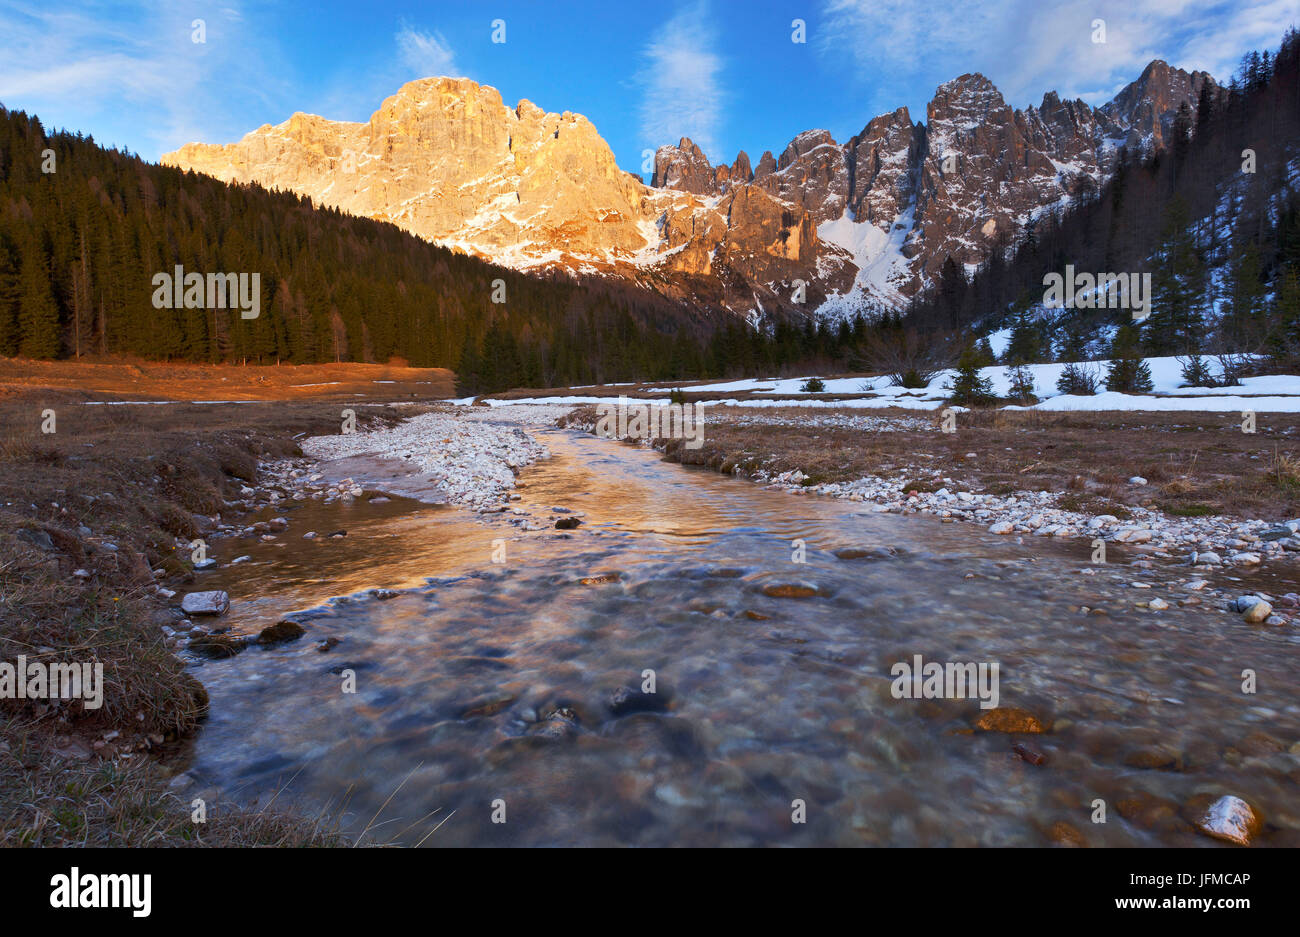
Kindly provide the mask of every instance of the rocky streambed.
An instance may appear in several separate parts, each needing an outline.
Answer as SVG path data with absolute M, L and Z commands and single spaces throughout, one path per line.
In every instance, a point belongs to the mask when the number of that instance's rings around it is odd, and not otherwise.
M 1195 568 L 1121 540 L 1103 565 L 1066 537 L 1003 537 L 938 516 L 901 516 L 849 498 L 801 497 L 662 462 L 657 454 L 570 431 L 528 429 L 549 455 L 486 477 L 485 496 L 438 506 L 371 488 L 363 477 L 328 483 L 319 463 L 274 466 L 278 499 L 256 500 L 262 514 L 287 518 L 285 530 L 235 534 L 219 563 L 194 584 L 230 597 L 219 626 L 248 636 L 237 657 L 194 659 L 212 699 L 210 720 L 197 740 L 184 782 L 258 802 L 274 795 L 308 805 L 347 802 L 345 824 L 358 835 L 375 814 L 427 845 L 712 844 L 1043 845 L 1300 844 L 1300 635 L 1260 601 L 1286 608 L 1284 583 L 1255 563 Z M 990 710 L 969 696 L 899 697 L 892 670 L 921 656 L 926 661 L 999 664 L 1000 698 Z M 292 640 L 256 639 L 286 618 L 303 630 Z M 479 430 L 513 439 L 516 428 L 475 412 Z M 367 452 L 361 439 L 332 450 L 345 459 Z M 444 420 L 427 420 L 426 440 L 455 429 Z

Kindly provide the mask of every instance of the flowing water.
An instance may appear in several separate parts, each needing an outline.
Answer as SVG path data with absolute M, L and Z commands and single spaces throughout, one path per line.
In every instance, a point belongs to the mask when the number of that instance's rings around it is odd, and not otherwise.
M 544 519 L 556 505 L 584 514 L 579 530 L 522 533 L 506 519 L 397 499 L 385 505 L 297 503 L 289 531 L 273 544 L 226 541 L 222 548 L 253 559 L 204 575 L 200 586 L 231 591 L 230 624 L 249 631 L 291 612 L 309 629 L 301 641 L 195 666 L 211 697 L 211 715 L 193 747 L 189 770 L 203 785 L 245 802 L 292 801 L 312 809 L 341 804 L 344 829 L 367 840 L 440 845 L 1043 845 L 1059 837 L 1062 822 L 1092 845 L 1214 844 L 1184 822 L 1197 795 L 1235 793 L 1264 814 L 1268 843 L 1300 845 L 1300 758 L 1286 751 L 1300 739 L 1300 637 L 1294 629 L 1251 626 L 1220 610 L 1178 607 L 1187 569 L 1134 570 L 1117 557 L 1091 575 L 1087 542 L 1018 544 L 969 525 L 875 513 L 864 505 L 766 490 L 747 482 L 662 462 L 657 454 L 566 431 L 540 431 L 554 456 L 521 472 L 521 505 Z M 999 663 L 999 705 L 1022 707 L 1053 723 L 1050 733 L 1021 736 L 971 730 L 983 711 L 976 699 L 895 699 L 891 666 L 922 660 Z M 639 688 L 652 670 L 657 692 L 627 713 L 610 704 L 619 687 Z M 769 586 L 815 586 L 816 595 L 785 598 Z M 1017 740 L 1047 758 L 1035 766 L 1011 751 Z M 1158 614 L 1134 606 L 1158 595 L 1173 606 Z M 338 529 L 346 538 L 302 540 L 302 532 Z M 1257 672 L 1258 693 L 1242 693 L 1242 671 Z M 382 601 L 366 593 L 374 586 L 408 590 Z M 345 669 L 355 674 L 355 693 L 343 692 Z M 331 635 L 341 642 L 326 653 L 316 643 Z M 1275 582 L 1229 584 L 1278 590 Z M 1103 800 L 1107 823 L 1091 822 Z M 802 539 L 807 563 L 792 562 Z

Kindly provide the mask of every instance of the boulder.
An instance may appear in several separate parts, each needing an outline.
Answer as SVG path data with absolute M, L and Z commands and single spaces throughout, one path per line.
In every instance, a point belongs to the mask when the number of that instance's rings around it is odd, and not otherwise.
M 222 615 L 230 608 L 229 595 L 225 591 L 217 590 L 187 593 L 182 600 L 182 611 L 188 615 Z

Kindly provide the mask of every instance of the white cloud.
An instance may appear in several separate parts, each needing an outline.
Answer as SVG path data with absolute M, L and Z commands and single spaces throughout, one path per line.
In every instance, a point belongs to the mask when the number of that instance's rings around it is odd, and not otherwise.
M 713 160 L 719 157 L 718 139 L 725 95 L 720 82 L 722 59 L 715 51 L 716 40 L 704 3 L 682 9 L 659 29 L 642 51 L 644 62 L 636 78 L 643 90 L 640 112 L 640 127 L 644 147 L 650 149 L 676 142 L 683 136 L 689 137 Z
M 414 77 L 462 77 L 455 63 L 454 53 L 444 36 L 439 32 L 425 33 L 403 23 L 396 37 L 400 54 L 405 65 L 416 73 Z
M 48 126 L 92 133 L 100 144 L 117 144 L 152 159 L 188 140 L 234 138 L 250 129 L 229 102 L 236 98 L 245 106 L 265 106 L 286 87 L 271 65 L 279 59 L 233 5 L 205 16 L 206 42 L 193 42 L 192 12 L 175 12 L 152 2 L 106 5 L 90 4 L 75 12 L 53 4 L 9 3 L 0 8 L 0 31 L 6 50 L 0 58 L 0 103 L 37 114 Z
M 935 6 L 906 0 L 825 0 L 816 42 L 820 55 L 839 73 L 851 69 L 879 112 L 905 102 L 915 107 L 915 87 L 922 83 L 927 97 L 940 82 L 974 70 L 991 78 L 1012 105 L 1038 104 L 1044 91 L 1057 90 L 1063 98 L 1080 97 L 1099 105 L 1136 77 L 1152 59 L 1161 58 L 1180 68 L 1207 70 L 1226 83 L 1242 54 L 1250 49 L 1276 48 L 1286 27 L 1297 22 L 1296 0 L 1065 0 L 1050 5 L 1037 0 L 991 0 L 977 4 Z M 1092 42 L 1093 20 L 1106 21 L 1106 43 Z

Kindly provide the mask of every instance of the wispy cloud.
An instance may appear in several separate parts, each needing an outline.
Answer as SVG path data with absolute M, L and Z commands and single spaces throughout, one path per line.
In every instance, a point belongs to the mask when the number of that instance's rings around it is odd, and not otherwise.
M 712 160 L 719 158 L 718 141 L 725 97 L 720 78 L 724 62 L 716 50 L 717 38 L 704 3 L 698 3 L 682 9 L 660 27 L 642 51 L 644 62 L 636 78 L 643 91 L 640 109 L 640 128 L 645 148 L 654 149 L 661 145 L 676 142 L 682 136 L 690 137 Z
M 93 132 L 101 143 L 123 145 L 151 159 L 187 140 L 231 138 L 248 130 L 246 115 L 238 119 L 228 103 L 236 96 L 244 103 L 269 101 L 286 87 L 269 64 L 277 59 L 234 4 L 205 16 L 148 3 L 86 4 L 74 11 L 54 4 L 17 3 L 0 6 L 0 31 L 6 51 L 0 58 L 0 100 L 10 107 L 32 111 L 54 126 Z M 194 19 L 203 18 L 203 33 L 196 36 Z
M 453 50 L 441 32 L 423 32 L 403 23 L 396 37 L 399 52 L 404 65 L 416 74 L 411 77 L 463 77 L 456 64 Z
M 879 111 L 899 105 L 906 84 L 926 80 L 934 85 L 965 72 L 978 71 L 990 77 L 1013 105 L 1035 104 L 1048 89 L 1099 105 L 1137 76 L 1150 59 L 1161 58 L 1180 68 L 1206 70 L 1226 82 L 1247 49 L 1277 47 L 1284 29 L 1298 20 L 1295 0 L 1072 0 L 1046 5 L 1037 0 L 990 0 L 957 8 L 899 0 L 824 0 L 817 47 L 822 57 L 836 72 L 851 68 Z M 1094 20 L 1105 20 L 1105 43 L 1093 42 Z

